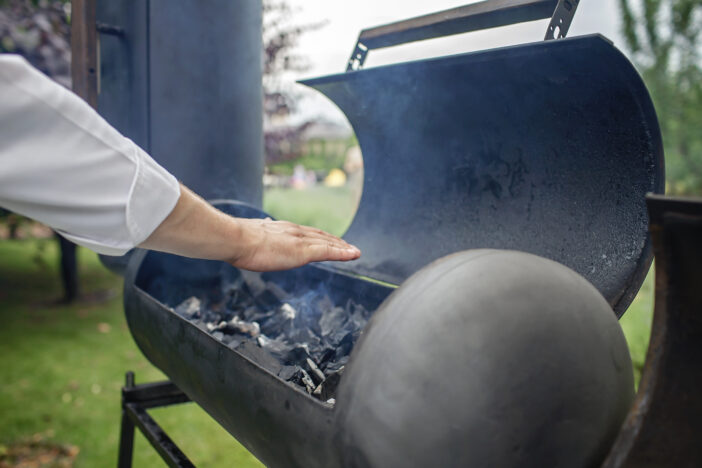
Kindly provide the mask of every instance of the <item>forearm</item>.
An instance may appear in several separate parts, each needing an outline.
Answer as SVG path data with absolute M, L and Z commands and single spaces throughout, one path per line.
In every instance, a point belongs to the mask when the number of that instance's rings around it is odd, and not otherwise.
M 259 271 L 279 270 L 297 267 L 314 261 L 346 261 L 358 258 L 361 251 L 338 238 L 320 230 L 283 221 L 273 221 L 269 219 L 252 219 L 234 218 L 219 211 L 181 184 L 181 196 L 172 212 L 140 247 L 172 253 L 190 257 L 225 261 L 241 268 Z
M 181 184 L 180 188 L 181 194 L 177 204 L 171 213 L 161 224 L 139 247 L 167 252 L 189 257 L 217 260 L 233 261 L 241 247 L 241 229 L 236 218 L 227 215 L 216 209 L 186 187 Z

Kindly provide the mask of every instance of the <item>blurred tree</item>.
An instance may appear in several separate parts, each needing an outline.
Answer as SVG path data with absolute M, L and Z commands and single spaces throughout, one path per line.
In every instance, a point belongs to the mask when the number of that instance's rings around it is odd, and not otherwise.
M 294 112 L 297 96 L 283 84 L 286 73 L 306 71 L 310 66 L 305 58 L 295 52 L 300 36 L 305 33 L 320 28 L 324 23 L 299 25 L 294 22 L 294 9 L 284 0 L 263 0 L 263 55 L 264 123 L 264 149 L 267 164 L 298 158 L 301 154 L 301 135 L 312 122 L 306 122 L 296 125 L 285 125 L 286 118 Z
M 667 193 L 684 195 L 693 194 L 702 195 L 702 67 L 700 58 L 702 22 L 702 0 L 618 0 L 622 19 L 622 30 L 635 62 L 651 93 L 661 125 L 666 156 Z
M 70 0 L 0 0 L 0 53 L 15 53 L 23 56 L 34 66 L 53 79 L 67 88 L 71 89 L 70 62 L 71 58 L 70 37 Z M 61 276 L 64 292 L 63 302 L 71 302 L 79 296 L 76 245 L 58 236 L 61 254 Z M 6 218 L 12 235 L 12 228 L 19 224 L 17 215 L 7 214 Z
M 70 88 L 71 84 L 70 73 L 70 26 L 69 22 L 70 8 L 70 2 L 63 0 L 0 0 L 0 52 L 18 54 L 23 56 L 34 66 L 64 86 Z
M 9 211 L 0 208 L 0 222 L 4 223 L 7 229 L 8 237 L 10 239 L 18 239 L 18 232 L 20 225 L 23 221 L 22 217 L 15 214 Z

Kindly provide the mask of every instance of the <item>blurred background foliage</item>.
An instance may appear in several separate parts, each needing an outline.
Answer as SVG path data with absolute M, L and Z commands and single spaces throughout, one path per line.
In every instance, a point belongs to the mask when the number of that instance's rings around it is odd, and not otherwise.
M 618 0 L 622 23 L 622 30 L 628 49 L 652 96 L 661 126 L 666 157 L 667 193 L 678 195 L 702 195 L 702 79 L 700 34 L 702 29 L 702 2 L 698 0 Z

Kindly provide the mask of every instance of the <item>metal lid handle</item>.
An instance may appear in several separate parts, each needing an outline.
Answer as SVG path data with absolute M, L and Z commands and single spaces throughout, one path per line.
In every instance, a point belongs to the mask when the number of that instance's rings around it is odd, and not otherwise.
M 559 37 L 565 37 L 580 0 L 486 0 L 481 2 L 362 30 L 348 64 L 346 72 L 361 69 L 370 50 L 388 47 L 428 39 L 548 18 L 552 18 L 545 39 L 553 39 L 555 34 Z

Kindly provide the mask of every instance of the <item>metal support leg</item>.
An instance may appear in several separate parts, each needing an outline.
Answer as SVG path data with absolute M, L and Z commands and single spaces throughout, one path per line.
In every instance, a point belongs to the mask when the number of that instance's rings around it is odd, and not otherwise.
M 134 433 L 134 426 L 133 424 L 127 415 L 125 410 L 122 411 L 121 429 L 118 464 L 118 468 L 132 468 Z
M 134 433 L 134 426 L 127 414 L 127 413 L 124 407 L 124 399 L 123 397 L 122 408 L 121 425 L 120 440 L 118 462 L 118 468 L 132 468 Z M 125 389 L 134 387 L 134 373 L 130 371 L 126 373 L 125 384 Z
M 195 467 L 192 463 L 158 424 L 149 415 L 146 410 L 150 408 L 162 407 L 190 401 L 188 397 L 170 381 L 144 384 L 138 386 L 134 384 L 134 375 L 131 371 L 126 376 L 126 384 L 122 391 L 122 420 L 118 468 L 131 468 L 133 455 L 134 428 L 138 428 L 168 465 L 174 468 L 184 468 Z

